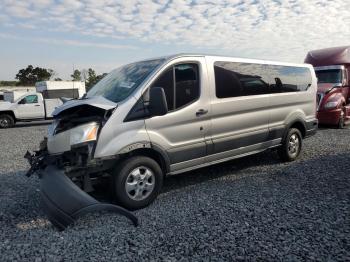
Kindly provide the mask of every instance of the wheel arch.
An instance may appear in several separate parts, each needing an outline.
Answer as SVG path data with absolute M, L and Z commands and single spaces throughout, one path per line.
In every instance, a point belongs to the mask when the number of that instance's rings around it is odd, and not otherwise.
M 299 130 L 301 132 L 302 136 L 302 138 L 305 138 L 306 136 L 306 130 L 307 132 L 306 124 L 304 120 L 300 118 L 297 118 L 287 124 L 287 125 L 284 132 L 283 139 L 284 140 L 288 133 L 288 132 L 291 128 L 295 128 Z
M 165 151 L 161 147 L 152 144 L 151 147 L 137 148 L 126 153 L 120 155 L 121 159 L 125 159 L 132 156 L 142 156 L 149 157 L 158 163 L 162 170 L 164 174 L 165 175 L 170 172 L 170 161 L 168 156 Z
M 7 111 L 0 111 L 0 115 L 10 115 L 12 117 L 15 122 L 16 122 L 16 117 L 13 111 L 9 110 L 5 110 Z

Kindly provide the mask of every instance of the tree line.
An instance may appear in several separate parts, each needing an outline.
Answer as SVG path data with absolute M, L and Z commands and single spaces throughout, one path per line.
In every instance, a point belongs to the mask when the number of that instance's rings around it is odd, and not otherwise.
M 62 79 L 57 77 L 55 71 L 51 69 L 42 68 L 38 67 L 33 67 L 32 65 L 28 65 L 27 68 L 21 69 L 18 72 L 15 77 L 19 81 L 0 81 L 0 86 L 34 86 L 36 82 L 52 80 L 57 81 L 62 81 Z M 99 75 L 91 68 L 81 70 L 75 69 L 72 74 L 70 80 L 77 81 L 81 81 L 85 82 L 86 88 L 88 90 L 106 75 L 108 73 L 104 73 Z

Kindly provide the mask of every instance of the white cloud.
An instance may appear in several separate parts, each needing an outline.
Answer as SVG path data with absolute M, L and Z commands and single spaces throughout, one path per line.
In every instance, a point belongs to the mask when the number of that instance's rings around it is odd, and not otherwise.
M 12 39 L 24 41 L 29 41 L 47 44 L 56 45 L 67 45 L 81 47 L 105 48 L 110 49 L 121 49 L 123 50 L 128 49 L 132 50 L 134 49 L 138 49 L 137 47 L 124 45 L 110 44 L 99 43 L 74 40 L 66 39 L 42 38 L 38 37 L 34 38 L 22 37 L 21 36 L 2 33 L 0 33 L 0 38 L 8 39 Z
M 350 34 L 350 2 L 341 0 L 326 1 L 314 0 L 282 0 L 278 1 L 254 0 L 223 0 L 219 1 L 197 0 L 97 0 L 64 0 L 60 1 L 44 0 L 32 0 L 22 1 L 2 0 L 0 6 L 3 11 L 0 20 L 20 26 L 42 30 L 69 32 L 79 35 L 97 36 L 115 40 L 129 38 L 143 42 L 158 44 L 168 44 L 169 51 L 174 46 L 197 52 L 209 49 L 214 53 L 229 54 L 241 56 L 301 62 L 308 50 L 325 47 L 349 44 Z M 69 45 L 96 46 L 103 48 L 122 48 L 124 46 L 104 44 L 74 42 L 68 40 L 61 42 Z

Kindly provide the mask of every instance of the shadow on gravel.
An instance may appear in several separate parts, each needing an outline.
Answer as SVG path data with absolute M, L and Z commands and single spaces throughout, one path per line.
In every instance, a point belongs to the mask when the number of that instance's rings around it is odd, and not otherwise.
M 329 125 L 319 124 L 318 127 L 319 130 L 336 129 L 334 130 L 339 129 L 338 127 L 333 125 Z M 342 129 L 350 129 L 350 124 L 348 124 Z
M 12 128 L 23 128 L 28 127 L 43 126 L 51 124 L 52 121 L 50 120 L 46 120 L 44 121 L 40 121 L 36 122 L 38 121 L 32 122 L 20 122 L 16 123 L 14 127 Z
M 350 153 L 337 154 L 308 159 L 301 159 L 294 162 L 284 163 L 279 160 L 276 150 L 269 150 L 262 153 L 249 156 L 237 159 L 192 171 L 177 175 L 169 176 L 165 179 L 162 192 L 163 193 L 189 186 L 205 182 L 222 178 L 228 178 L 231 180 L 237 179 L 248 176 L 258 176 L 262 178 L 267 175 L 272 176 L 291 174 L 290 170 L 298 170 L 294 172 L 302 173 L 309 168 L 309 173 L 315 172 L 322 162 L 322 166 L 330 166 L 329 170 L 325 169 L 324 172 L 333 172 L 332 166 L 344 166 L 344 172 L 350 174 Z M 349 168 L 345 168 L 346 164 Z

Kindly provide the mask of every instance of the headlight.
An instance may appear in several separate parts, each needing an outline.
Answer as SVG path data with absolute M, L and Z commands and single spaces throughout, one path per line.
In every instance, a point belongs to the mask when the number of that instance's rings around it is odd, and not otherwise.
M 94 122 L 82 125 L 81 125 L 70 130 L 70 145 L 74 145 L 79 144 L 84 142 L 93 141 L 97 139 L 97 134 L 99 126 L 97 122 Z
M 338 106 L 338 102 L 329 102 L 327 103 L 326 103 L 324 107 L 327 109 L 332 109 Z

